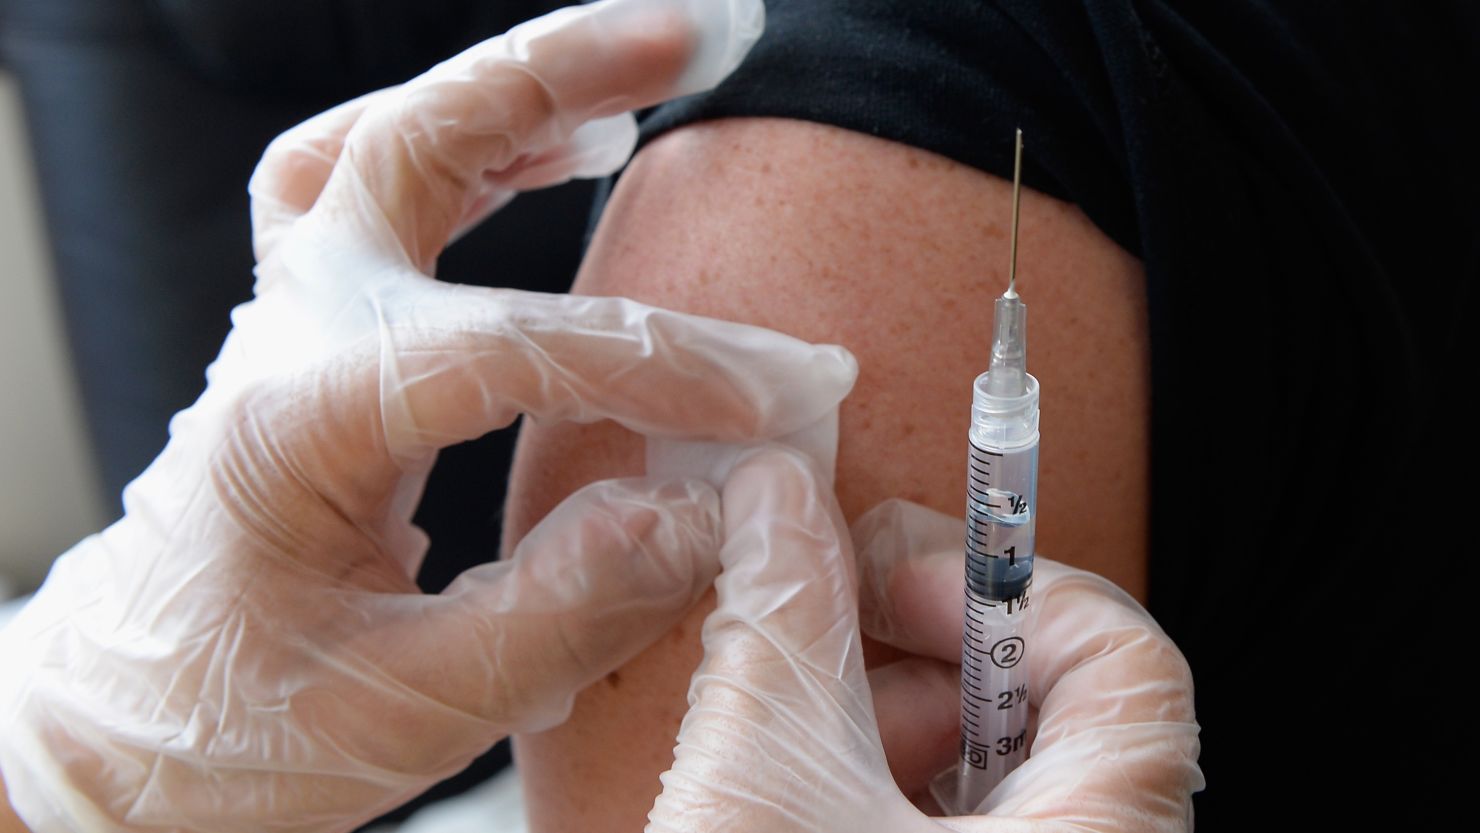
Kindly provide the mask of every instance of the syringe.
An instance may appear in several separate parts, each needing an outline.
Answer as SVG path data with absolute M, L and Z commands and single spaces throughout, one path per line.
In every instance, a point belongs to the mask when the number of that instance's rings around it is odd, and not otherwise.
M 994 335 L 989 369 L 975 380 L 968 452 L 965 563 L 966 580 L 961 683 L 962 733 L 960 763 L 936 779 L 931 790 L 944 811 L 958 815 L 975 813 L 998 783 L 1026 758 L 1029 700 L 1026 657 L 1029 648 L 1022 634 L 1033 576 L 1038 447 L 1039 391 L 1038 381 L 1026 372 L 1026 310 L 1014 287 L 1023 134 L 1016 135 L 1009 288 L 995 303 Z

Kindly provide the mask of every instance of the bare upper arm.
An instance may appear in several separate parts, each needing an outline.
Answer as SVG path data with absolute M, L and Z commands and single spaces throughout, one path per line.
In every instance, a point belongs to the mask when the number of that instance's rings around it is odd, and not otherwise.
M 813 341 L 843 344 L 860 359 L 860 381 L 841 411 L 837 496 L 850 519 L 884 498 L 903 497 L 960 515 L 964 507 L 964 447 L 972 379 L 987 366 L 992 299 L 1006 287 L 1011 184 L 917 149 L 826 126 L 788 120 L 748 119 L 703 123 L 669 133 L 641 152 L 618 183 L 577 280 L 577 293 L 626 296 L 673 309 L 768 326 Z M 1145 595 L 1149 390 L 1143 275 L 1140 264 L 1096 229 L 1076 208 L 1025 189 L 1019 243 L 1019 285 L 1029 308 L 1029 367 L 1043 385 L 1038 541 L 1040 553 L 1104 574 L 1141 599 Z M 669 762 L 689 676 L 697 662 L 700 609 L 679 631 L 579 698 L 572 721 L 550 733 L 520 739 L 518 753 L 535 829 L 638 829 Z M 516 460 L 506 522 L 506 541 L 515 540 L 570 492 L 593 479 L 641 473 L 642 441 L 612 425 L 526 427 Z

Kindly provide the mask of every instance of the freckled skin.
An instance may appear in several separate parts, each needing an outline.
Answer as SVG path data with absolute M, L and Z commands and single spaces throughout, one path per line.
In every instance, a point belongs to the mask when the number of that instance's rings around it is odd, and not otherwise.
M 860 359 L 861 377 L 841 413 L 837 495 L 849 520 L 886 498 L 903 497 L 957 515 L 963 513 L 965 442 L 973 379 L 988 363 L 992 300 L 1006 288 L 1011 183 L 916 149 L 822 125 L 786 120 L 746 119 L 704 123 L 670 133 L 643 150 L 620 180 L 575 284 L 577 293 L 625 296 L 678 310 L 764 325 L 808 340 L 843 344 Z M 1043 554 L 1105 575 L 1143 599 L 1146 577 L 1146 518 L 1118 508 L 1146 506 L 1149 396 L 1144 277 L 1139 262 L 1107 239 L 1074 207 L 1024 188 L 1019 243 L 1019 286 L 1029 309 L 1029 368 L 1043 382 L 1038 547 Z M 669 636 L 578 699 L 571 721 L 553 731 L 517 739 L 533 831 L 627 831 L 640 829 L 669 764 L 689 678 L 701 657 L 698 634 L 712 594 Z M 525 426 L 514 468 L 507 514 L 505 550 L 565 496 L 592 480 L 642 473 L 642 440 L 608 423 L 589 426 Z M 873 665 L 898 654 L 869 644 L 865 653 Z

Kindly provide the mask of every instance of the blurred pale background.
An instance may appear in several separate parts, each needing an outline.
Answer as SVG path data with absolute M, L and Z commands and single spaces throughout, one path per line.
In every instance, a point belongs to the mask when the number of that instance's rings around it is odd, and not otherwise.
M 104 503 L 83 421 L 63 333 L 17 92 L 11 77 L 0 71 L 0 597 L 31 588 L 42 579 L 54 556 L 106 523 Z

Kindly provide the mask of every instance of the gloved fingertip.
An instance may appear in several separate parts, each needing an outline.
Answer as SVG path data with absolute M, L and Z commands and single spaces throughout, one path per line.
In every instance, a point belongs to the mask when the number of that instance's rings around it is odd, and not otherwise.
M 829 369 L 837 383 L 844 388 L 844 394 L 850 391 L 857 378 L 859 371 L 859 366 L 856 358 L 847 348 L 837 345 L 819 345 L 817 348 L 831 365 Z
M 673 627 L 710 586 L 717 571 L 720 530 L 718 494 L 703 481 L 637 478 L 594 483 L 565 499 L 518 544 L 511 559 L 467 570 L 444 593 L 439 616 L 411 623 L 403 632 L 418 647 L 395 651 L 412 662 L 435 662 L 438 656 L 484 657 L 487 671 L 448 677 L 418 673 L 443 701 L 480 716 L 506 731 L 539 731 L 559 723 L 568 714 L 572 695 L 627 661 Z
M 633 539 L 643 542 L 643 549 L 653 557 L 680 568 L 673 577 L 688 582 L 691 601 L 707 590 L 720 570 L 719 554 L 722 543 L 721 504 L 718 492 L 707 482 L 695 477 L 664 481 L 633 498 L 638 501 L 648 501 L 655 509 L 652 522 L 644 531 L 633 530 Z
M 805 429 L 828 417 L 851 392 L 858 377 L 858 363 L 852 353 L 842 346 L 813 344 L 768 332 L 756 331 L 741 332 L 726 327 L 747 350 L 727 356 L 725 363 L 729 376 L 752 388 L 747 397 L 747 407 L 753 408 L 750 419 L 738 426 L 738 435 L 724 439 L 773 439 Z M 756 367 L 767 368 L 757 373 Z
M 591 535 L 610 541 L 624 540 L 628 543 L 616 546 L 635 562 L 622 570 L 633 576 L 641 576 L 640 587 L 632 588 L 653 598 L 683 591 L 691 599 L 705 591 L 719 570 L 718 554 L 721 542 L 720 497 L 710 485 L 696 478 L 654 480 L 646 477 L 598 483 L 576 494 L 584 496 L 578 501 L 566 500 L 571 513 L 581 513 L 592 528 Z
M 719 3 L 703 4 L 695 15 L 698 26 L 698 38 L 694 52 L 686 69 L 675 85 L 674 96 L 688 95 L 713 88 L 736 69 L 764 31 L 766 17 L 764 3 L 760 0 L 723 0 Z M 724 13 L 716 13 L 715 9 L 723 6 Z

